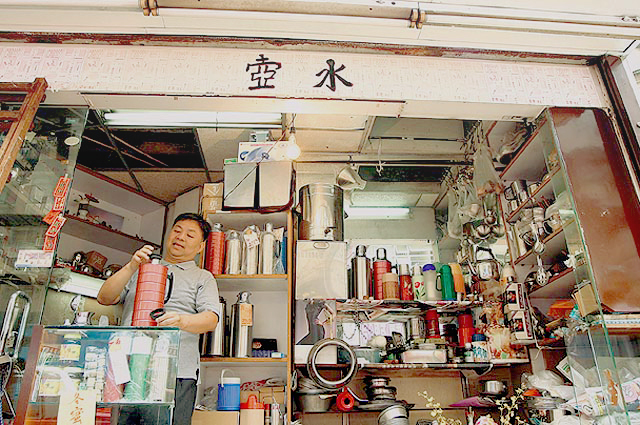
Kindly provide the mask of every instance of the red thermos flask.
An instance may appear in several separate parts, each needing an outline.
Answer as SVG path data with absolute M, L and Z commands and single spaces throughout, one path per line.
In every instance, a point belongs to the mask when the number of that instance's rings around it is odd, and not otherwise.
M 171 295 L 173 283 L 173 274 L 168 274 L 168 268 L 160 263 L 161 256 L 156 254 L 151 254 L 151 263 L 141 264 L 139 268 L 132 318 L 132 326 L 157 326 L 155 318 L 164 313 L 164 305 L 169 299 Z M 167 280 L 169 283 L 168 291 L 166 291 Z
M 225 263 L 225 235 L 222 229 L 223 225 L 219 223 L 215 223 L 208 237 L 205 261 L 205 268 L 213 274 L 215 275 L 224 273 Z
M 373 264 L 373 271 L 374 289 L 373 294 L 375 299 L 380 300 L 384 300 L 383 287 L 383 274 L 391 272 L 391 264 L 386 258 L 386 250 L 383 248 L 378 248 L 377 253 L 377 257 Z

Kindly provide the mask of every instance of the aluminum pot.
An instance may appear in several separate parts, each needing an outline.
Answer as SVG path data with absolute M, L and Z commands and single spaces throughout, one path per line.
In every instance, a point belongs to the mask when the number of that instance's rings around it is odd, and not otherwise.
M 302 217 L 300 225 L 299 240 L 305 240 L 343 241 L 343 222 L 344 218 L 343 199 L 343 192 L 341 188 L 335 185 L 318 183 L 314 183 L 303 186 L 300 190 L 299 195 L 299 203 Z
M 408 414 L 406 409 L 403 405 L 397 404 L 399 405 L 393 405 L 388 407 L 381 412 L 378 417 L 378 425 L 408 425 Z
M 297 395 L 298 405 L 300 409 L 304 412 L 327 412 L 329 409 L 336 394 L 328 394 L 301 394 Z
M 501 395 L 505 393 L 507 389 L 507 387 L 503 382 L 495 380 L 483 381 L 484 387 L 484 393 L 492 395 Z

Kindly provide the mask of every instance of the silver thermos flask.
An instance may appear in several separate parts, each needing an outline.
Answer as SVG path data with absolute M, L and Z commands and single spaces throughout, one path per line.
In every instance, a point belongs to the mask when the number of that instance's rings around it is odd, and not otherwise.
M 241 274 L 242 256 L 242 245 L 240 232 L 231 229 L 227 234 L 225 252 L 225 274 Z
M 265 226 L 264 232 L 261 233 L 260 254 L 259 263 L 260 261 L 259 270 L 259 274 L 274 274 L 276 261 L 276 253 L 277 241 L 274 233 L 273 232 L 273 223 L 266 223 Z
M 245 228 L 242 234 L 242 274 L 249 275 L 258 274 L 259 259 L 260 247 L 259 249 L 260 239 L 260 229 L 255 225 L 250 225 Z
M 248 300 L 251 293 L 247 291 L 243 291 L 238 294 L 238 301 L 232 306 L 231 321 L 231 357 L 251 357 L 252 336 L 253 314 L 253 307 Z
M 224 345 L 225 337 L 225 326 L 227 313 L 226 308 L 226 302 L 223 297 L 219 297 L 220 305 L 220 315 L 218 323 L 213 333 L 212 338 L 212 344 L 211 355 L 216 356 L 225 356 L 225 349 Z
M 349 296 L 350 298 L 361 299 L 368 299 L 370 295 L 369 292 L 372 277 L 371 260 L 366 257 L 366 246 L 362 245 L 358 245 L 356 248 L 356 254 L 352 261 L 352 281 L 351 290 Z
M 223 297 L 219 297 L 220 305 L 220 314 L 218 323 L 214 331 L 210 331 L 200 335 L 200 352 L 202 356 L 225 356 L 224 342 L 225 338 L 225 332 L 224 332 L 227 313 L 226 310 L 226 302 Z

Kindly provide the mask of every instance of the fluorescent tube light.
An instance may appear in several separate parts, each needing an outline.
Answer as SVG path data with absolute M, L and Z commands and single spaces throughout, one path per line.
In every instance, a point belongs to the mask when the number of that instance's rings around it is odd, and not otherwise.
M 383 218 L 388 218 L 401 219 L 406 218 L 410 215 L 411 209 L 407 207 L 351 207 L 346 210 L 347 212 L 348 218 L 364 219 Z
M 113 112 L 108 112 L 104 114 L 105 119 L 108 125 L 119 126 L 128 126 L 141 125 L 148 126 L 152 125 L 159 126 L 174 126 L 231 127 L 246 126 L 268 128 L 281 125 L 282 117 L 280 113 L 249 113 L 227 112 L 199 111 L 155 111 L 117 110 Z

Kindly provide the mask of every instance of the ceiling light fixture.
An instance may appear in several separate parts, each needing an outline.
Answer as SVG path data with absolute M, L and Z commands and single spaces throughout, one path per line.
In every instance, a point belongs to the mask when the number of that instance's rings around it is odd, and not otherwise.
M 349 207 L 347 211 L 348 218 L 361 219 L 393 218 L 398 219 L 408 218 L 412 209 L 405 207 L 390 207 L 386 208 L 380 207 Z
M 114 126 L 151 126 L 174 127 L 225 127 L 277 128 L 281 126 L 282 117 L 280 113 L 246 113 L 202 111 L 164 111 L 142 110 L 118 110 L 110 112 L 105 112 L 104 117 L 107 125 Z

